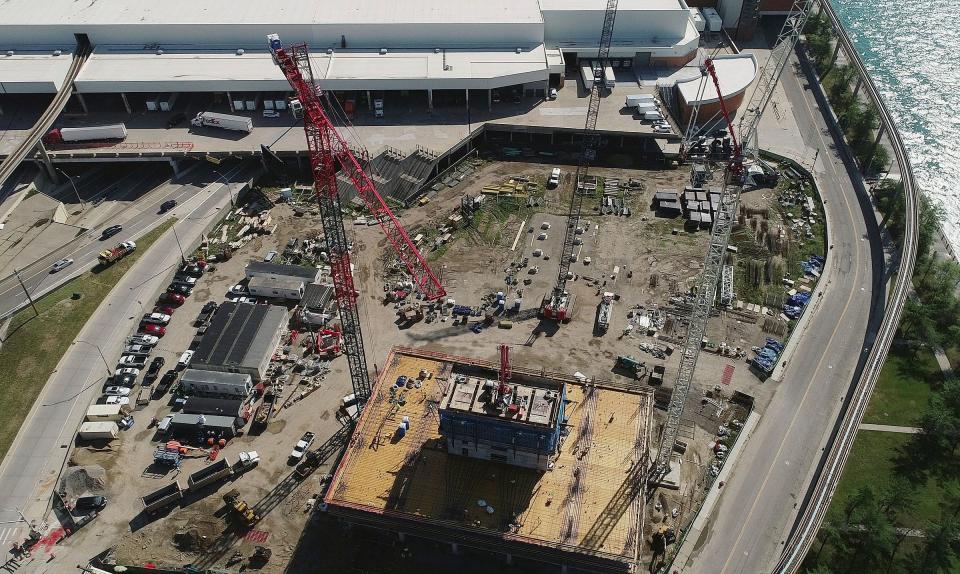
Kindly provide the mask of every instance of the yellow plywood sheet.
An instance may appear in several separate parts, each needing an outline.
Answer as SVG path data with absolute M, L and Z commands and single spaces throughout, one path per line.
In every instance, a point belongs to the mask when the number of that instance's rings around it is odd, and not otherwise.
M 646 451 L 652 405 L 652 395 L 567 384 L 568 431 L 552 469 L 545 472 L 447 454 L 439 429 L 437 408 L 455 363 L 394 353 L 378 384 L 360 422 L 358 432 L 336 474 L 327 501 L 376 513 L 397 513 L 451 525 L 458 528 L 491 530 L 536 544 L 557 545 L 632 558 L 636 556 L 642 516 L 642 458 Z M 392 400 L 389 388 L 399 375 L 416 376 L 423 369 L 435 375 L 417 388 L 399 390 Z M 411 428 L 402 438 L 395 433 L 404 416 L 409 417 Z

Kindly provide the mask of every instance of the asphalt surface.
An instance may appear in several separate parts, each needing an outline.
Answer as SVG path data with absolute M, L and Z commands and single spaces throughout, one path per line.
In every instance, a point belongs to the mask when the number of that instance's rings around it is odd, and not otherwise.
M 118 211 L 114 215 L 93 223 L 92 227 L 67 245 L 45 255 L 19 271 L 22 286 L 15 275 L 10 275 L 0 280 L 0 318 L 6 317 L 28 305 L 27 290 L 31 297 L 38 298 L 95 266 L 100 252 L 128 239 L 135 239 L 147 233 L 171 217 L 197 205 L 204 197 L 201 192 L 213 178 L 204 177 L 205 172 L 192 172 L 190 181 L 181 183 L 169 182 L 158 187 Z M 156 177 L 155 172 L 148 172 L 129 174 L 120 181 L 104 186 L 95 185 L 92 180 L 89 185 L 97 187 L 97 191 L 91 196 L 81 193 L 85 201 L 95 202 L 107 199 L 111 201 L 125 201 L 145 181 Z M 53 263 L 63 258 L 71 258 L 75 262 L 59 273 L 50 273 Z M 101 239 L 102 229 L 115 224 L 123 225 L 123 230 L 111 238 Z M 178 207 L 169 212 L 160 214 L 160 205 L 170 199 L 177 199 Z
M 229 208 L 231 192 L 235 194 L 242 184 L 226 185 L 214 182 L 201 193 L 184 189 L 178 193 L 194 195 L 184 198 L 172 212 L 179 220 L 174 227 L 176 234 L 166 232 L 122 279 L 86 324 L 77 339 L 66 352 L 35 403 L 13 445 L 0 466 L 0 544 L 22 539 L 27 531 L 18 510 L 30 521 L 39 524 L 45 514 L 70 444 L 88 405 L 99 393 L 109 370 L 113 369 L 125 339 L 136 327 L 142 312 L 150 310 L 156 293 L 162 290 L 181 260 L 177 241 L 185 246 L 197 243 L 202 232 L 224 208 Z M 113 237 L 109 242 L 114 243 L 149 225 L 156 225 L 159 200 L 147 202 L 135 223 L 125 227 L 124 234 Z M 76 255 L 94 259 L 102 244 L 95 242 L 79 249 Z M 71 269 L 75 272 L 81 267 L 78 260 Z
M 812 303 L 811 314 L 799 344 L 783 371 L 782 379 L 766 383 L 779 386 L 752 437 L 744 445 L 742 454 L 711 515 L 704 535 L 696 541 L 688 564 L 674 564 L 684 573 L 751 573 L 770 572 L 778 559 L 805 492 L 853 380 L 858 378 L 884 312 L 884 282 L 883 251 L 869 198 L 854 185 L 828 131 L 813 96 L 793 72 L 794 57 L 781 80 L 806 144 L 819 152 L 814 174 L 825 204 L 831 251 L 822 296 Z

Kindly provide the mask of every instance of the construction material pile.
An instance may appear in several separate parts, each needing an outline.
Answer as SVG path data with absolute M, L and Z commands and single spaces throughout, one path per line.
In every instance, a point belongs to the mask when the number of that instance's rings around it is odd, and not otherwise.
M 751 365 L 765 374 L 771 373 L 779 357 L 782 353 L 784 348 L 784 344 L 772 338 L 767 338 L 764 347 L 756 347 L 752 350 L 757 354 L 751 362 Z

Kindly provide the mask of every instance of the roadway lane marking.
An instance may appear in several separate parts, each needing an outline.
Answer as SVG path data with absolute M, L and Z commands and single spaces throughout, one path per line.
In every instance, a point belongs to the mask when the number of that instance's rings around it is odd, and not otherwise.
M 737 537 L 731 547 L 733 549 L 740 545 L 744 532 L 744 526 L 748 524 L 769 481 L 776 462 L 779 458 L 786 444 L 786 440 L 792 431 L 803 405 L 814 386 L 812 383 L 817 377 L 813 376 L 808 385 L 781 440 L 780 445 L 773 459 L 773 463 L 768 467 L 764 480 L 753 499 L 753 503 L 745 519 L 741 521 Z M 851 291 L 845 304 L 842 312 L 828 340 L 826 348 L 830 347 L 854 298 L 854 292 Z M 857 263 L 854 267 L 854 284 L 858 282 L 860 271 L 860 255 L 859 250 L 854 250 L 853 255 Z M 820 130 L 815 130 L 822 149 L 827 150 L 831 149 L 826 143 Z M 849 202 L 844 202 L 848 216 L 847 221 L 855 221 L 854 215 Z M 801 93 L 802 98 L 810 116 L 816 118 L 805 95 Z M 721 574 L 727 571 L 734 554 L 730 553 L 721 570 Z M 820 371 L 826 356 L 824 353 L 813 371 L 814 376 Z M 835 157 L 831 154 L 829 165 L 835 166 Z M 837 175 L 835 168 L 833 175 Z M 832 365 L 828 368 L 832 369 Z

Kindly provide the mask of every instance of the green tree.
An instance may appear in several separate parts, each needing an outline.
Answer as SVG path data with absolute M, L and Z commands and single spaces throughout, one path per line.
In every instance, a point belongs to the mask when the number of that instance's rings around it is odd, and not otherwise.
M 923 574 L 936 574 L 953 572 L 955 568 L 955 560 L 960 549 L 958 542 L 960 538 L 960 524 L 955 517 L 941 517 L 940 521 L 929 525 L 918 547 L 910 554 L 911 571 Z
M 936 329 L 936 323 L 931 314 L 930 308 L 917 298 L 911 297 L 905 303 L 901 315 L 901 321 L 899 329 L 901 337 L 913 341 L 930 341 L 932 337 L 937 336 Z
M 925 194 L 921 194 L 920 197 L 918 219 L 919 219 L 918 238 L 917 248 L 918 258 L 925 258 L 929 256 L 934 241 L 938 233 L 941 221 L 944 215 L 942 206 L 932 200 Z
M 828 36 L 814 35 L 807 37 L 806 43 L 808 51 L 816 66 L 819 72 L 823 73 L 825 66 L 829 63 L 829 59 L 832 53 L 832 45 L 831 40 Z

